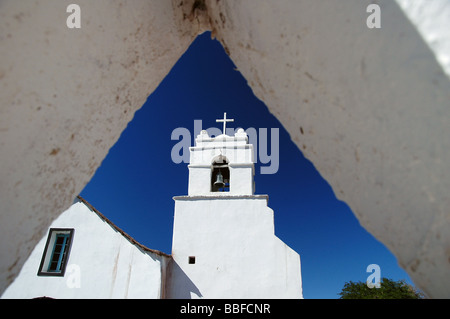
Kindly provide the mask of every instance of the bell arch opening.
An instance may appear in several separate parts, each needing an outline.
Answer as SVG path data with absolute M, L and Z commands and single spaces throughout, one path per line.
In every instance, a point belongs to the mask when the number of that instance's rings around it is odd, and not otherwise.
M 211 192 L 230 192 L 230 173 L 227 158 L 223 156 L 219 156 L 217 159 L 213 160 L 211 167 Z

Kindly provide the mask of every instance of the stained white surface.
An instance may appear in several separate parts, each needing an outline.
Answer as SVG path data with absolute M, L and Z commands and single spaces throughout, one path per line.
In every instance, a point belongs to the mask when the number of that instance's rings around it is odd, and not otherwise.
M 394 1 L 377 1 L 381 10 L 381 29 L 368 29 L 366 23 L 368 2 L 356 0 L 338 1 L 283 1 L 283 6 L 269 1 L 211 1 L 209 9 L 215 35 L 223 44 L 238 69 L 248 81 L 254 92 L 285 127 L 293 141 L 331 186 L 336 196 L 347 203 L 363 227 L 384 244 L 397 258 L 399 265 L 407 271 L 414 283 L 430 297 L 448 297 L 450 293 L 450 265 L 449 261 L 450 223 L 448 210 L 450 199 L 446 190 L 450 189 L 450 139 L 446 138 L 450 135 L 450 81 L 437 57 L 449 55 L 446 46 L 450 37 L 447 14 L 450 7 L 450 1 L 415 1 L 405 2 L 403 9 Z M 436 45 L 430 42 L 430 38 L 436 39 Z
M 0 2 L 0 149 L 1 159 L 0 182 L 0 291 L 4 290 L 18 273 L 27 257 L 54 219 L 69 207 L 93 175 L 110 148 L 117 140 L 136 110 L 140 108 L 193 40 L 199 27 L 191 19 L 183 19 L 184 9 L 167 0 L 139 0 L 127 1 L 105 0 L 76 0 L 81 9 L 81 29 L 68 29 L 66 8 L 72 1 L 59 0 L 27 1 L 6 0 Z
M 133 5 L 119 1 L 76 1 L 82 9 L 82 28 L 76 31 L 65 28 L 67 0 L 21 1 L 10 0 L 0 2 L 0 139 L 2 162 L 0 174 L 0 290 L 5 289 L 18 273 L 24 262 L 53 219 L 66 209 L 89 180 L 134 113 L 145 101 L 198 33 L 210 28 L 220 41 L 255 93 L 290 133 L 291 138 L 329 183 L 337 196 L 348 204 L 363 226 L 392 251 L 417 285 L 431 297 L 446 297 L 450 295 L 449 232 L 450 146 L 450 84 L 448 79 L 449 1 L 377 1 L 381 8 L 381 29 L 368 29 L 366 23 L 368 2 L 358 0 L 328 1 L 287 0 L 280 3 L 267 0 L 247 1 L 205 1 L 206 10 L 193 10 L 193 1 L 133 1 Z

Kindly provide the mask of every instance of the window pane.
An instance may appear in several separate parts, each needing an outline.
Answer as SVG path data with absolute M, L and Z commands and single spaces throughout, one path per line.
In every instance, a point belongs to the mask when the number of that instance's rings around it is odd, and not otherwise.
M 57 272 L 61 271 L 61 267 L 63 264 L 68 244 L 68 235 L 64 234 L 58 234 L 56 237 L 54 248 L 49 267 L 49 271 L 57 271 Z
M 62 276 L 64 272 L 65 264 L 68 258 L 69 249 L 71 242 L 71 238 L 73 234 L 74 229 L 50 229 L 48 237 L 47 242 L 41 262 L 41 264 L 38 272 L 38 276 L 46 275 L 51 276 Z
M 51 262 L 49 267 L 48 271 L 56 271 L 57 266 L 57 262 Z

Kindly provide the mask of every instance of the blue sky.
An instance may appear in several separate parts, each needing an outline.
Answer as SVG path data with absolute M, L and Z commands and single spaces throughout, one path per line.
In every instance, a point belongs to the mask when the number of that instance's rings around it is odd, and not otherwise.
M 361 227 L 349 208 L 344 202 L 337 200 L 330 186 L 320 175 L 311 162 L 307 160 L 290 139 L 288 134 L 277 119 L 271 114 L 264 103 L 256 98 L 246 81 L 226 54 L 218 41 L 212 40 L 208 31 L 197 38 L 154 92 L 150 92 L 147 102 L 137 112 L 92 178 L 80 195 L 131 236 L 147 247 L 171 254 L 174 207 L 173 196 L 187 195 L 188 169 L 185 163 L 175 164 L 171 158 L 171 150 L 179 141 L 171 139 L 172 131 L 178 127 L 185 127 L 191 132 L 192 138 L 190 145 L 194 145 L 194 120 L 202 120 L 203 128 L 215 127 L 222 128 L 222 124 L 214 122 L 227 112 L 227 117 L 236 119 L 226 127 L 267 128 L 270 136 L 270 128 L 279 128 L 279 168 L 276 174 L 260 174 L 260 163 L 256 163 L 255 172 L 256 194 L 269 194 L 269 206 L 274 210 L 275 232 L 278 237 L 300 254 L 304 298 L 338 298 L 345 281 L 365 281 L 370 274 L 365 271 L 369 264 L 378 264 L 381 269 L 381 276 L 396 280 L 404 279 L 412 285 L 409 275 L 398 266 L 394 256 L 370 234 Z

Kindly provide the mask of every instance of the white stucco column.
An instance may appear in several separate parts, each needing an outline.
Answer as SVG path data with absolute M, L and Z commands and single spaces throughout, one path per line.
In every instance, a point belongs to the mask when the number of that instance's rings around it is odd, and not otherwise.
M 117 140 L 136 110 L 141 107 L 190 44 L 199 31 L 200 26 L 192 9 L 192 1 L 184 1 L 185 7 L 174 1 L 160 0 L 151 1 L 79 0 L 74 2 L 81 7 L 81 29 L 68 29 L 66 21 L 69 15 L 65 10 L 73 1 L 57 0 L 31 1 L 6 0 L 0 2 L 0 150 L 1 157 L 0 181 L 0 293 L 15 278 L 25 260 L 53 219 L 69 207 L 93 175 L 110 148 Z
M 448 209 L 450 201 L 447 191 L 450 187 L 450 122 L 450 86 L 448 69 L 450 34 L 450 1 L 397 1 L 376 1 L 380 8 L 381 28 L 368 29 L 366 22 L 369 15 L 366 8 L 371 2 L 356 0 L 337 1 L 331 0 L 305 1 L 275 3 L 268 1 L 210 1 L 208 8 L 214 32 L 255 93 L 284 126 L 297 146 L 330 184 L 337 197 L 348 204 L 362 225 L 395 254 L 401 267 L 407 271 L 416 285 L 422 289 L 431 297 L 448 297 L 450 293 L 450 265 L 449 261 L 450 223 Z

